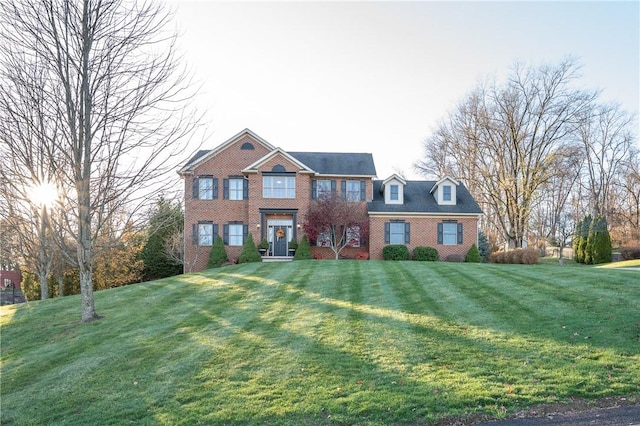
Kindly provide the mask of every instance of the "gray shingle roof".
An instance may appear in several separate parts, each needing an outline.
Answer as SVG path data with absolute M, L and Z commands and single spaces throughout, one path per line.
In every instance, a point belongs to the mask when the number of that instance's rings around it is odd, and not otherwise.
M 457 185 L 456 196 L 456 205 L 438 205 L 434 196 L 430 192 L 434 185 L 438 181 L 408 181 L 404 187 L 404 204 L 385 204 L 384 195 L 381 191 L 382 180 L 375 180 L 373 185 L 374 197 L 372 201 L 368 203 L 368 208 L 369 212 L 391 213 L 412 213 L 457 214 L 481 214 L 482 210 L 463 184 Z
M 315 171 L 320 174 L 332 175 L 376 176 L 376 171 L 372 155 L 368 153 L 335 153 L 313 152 L 291 152 L 287 151 L 287 153 Z
M 287 152 L 287 153 L 318 173 L 328 175 L 376 176 L 376 170 L 372 155 L 368 153 L 334 153 L 312 152 Z M 185 170 L 192 164 L 202 157 L 208 154 L 212 150 L 200 150 L 187 161 L 182 169 Z
M 192 164 L 202 157 L 212 151 L 210 150 L 200 150 L 195 154 L 187 161 L 183 167 L 183 169 L 185 169 Z

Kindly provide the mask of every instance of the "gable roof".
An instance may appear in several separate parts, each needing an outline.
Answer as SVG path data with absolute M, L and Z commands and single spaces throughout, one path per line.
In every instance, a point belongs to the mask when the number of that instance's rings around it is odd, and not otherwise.
M 438 205 L 436 200 L 430 191 L 437 182 L 435 181 L 407 181 L 404 190 L 404 204 L 385 204 L 384 194 L 382 193 L 381 188 L 384 181 L 376 179 L 373 183 L 373 200 L 368 203 L 368 207 L 369 213 L 390 213 L 407 214 L 411 213 L 426 214 L 439 214 L 450 215 L 457 214 L 472 215 L 482 214 L 482 210 L 462 183 L 458 185 L 456 193 L 456 205 Z
M 380 191 L 382 191 L 383 190 L 385 185 L 392 181 L 397 181 L 403 185 L 406 185 L 407 181 L 401 176 L 395 173 L 394 173 L 386 179 L 382 181 L 380 187 Z
M 239 140 L 245 136 L 249 136 L 257 142 L 261 144 L 269 150 L 273 150 L 276 148 L 265 140 L 247 128 L 225 141 L 212 150 L 200 150 L 188 160 L 182 168 L 177 172 L 180 174 L 187 174 L 192 172 L 195 167 Z
M 377 176 L 372 154 L 368 153 L 337 153 L 315 152 L 287 152 L 292 156 L 312 170 L 321 175 L 352 176 L 361 176 L 372 177 Z
M 446 181 L 449 181 L 457 186 L 459 186 L 460 182 L 456 180 L 449 176 L 446 176 L 435 182 L 430 192 L 431 193 L 435 192 L 437 188 L 438 187 L 443 183 Z
M 243 173 L 255 173 L 260 166 L 275 156 L 279 154 L 285 157 L 289 161 L 298 167 L 300 172 L 309 172 L 313 173 L 314 171 L 305 164 L 285 151 L 280 148 L 275 149 L 242 170 Z

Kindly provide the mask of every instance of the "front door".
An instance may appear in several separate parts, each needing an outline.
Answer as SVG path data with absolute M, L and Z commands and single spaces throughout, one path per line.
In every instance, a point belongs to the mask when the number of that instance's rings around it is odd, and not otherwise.
M 288 252 L 287 245 L 287 226 L 275 226 L 274 229 L 273 256 L 287 256 Z

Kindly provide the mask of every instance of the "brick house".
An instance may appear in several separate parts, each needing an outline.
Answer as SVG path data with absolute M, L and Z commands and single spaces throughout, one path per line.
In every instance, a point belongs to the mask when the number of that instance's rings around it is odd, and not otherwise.
M 374 259 L 381 259 L 383 245 L 398 243 L 413 247 L 423 245 L 436 247 L 443 257 L 452 254 L 465 254 L 473 243 L 477 243 L 477 225 L 481 210 L 462 184 L 449 177 L 436 181 L 407 181 L 396 174 L 385 180 L 377 180 L 373 155 L 365 153 L 291 152 L 275 147 L 247 128 L 214 149 L 198 151 L 178 172 L 185 182 L 185 272 L 205 269 L 213 240 L 219 235 L 223 238 L 229 258 L 238 258 L 249 232 L 257 244 L 263 239 L 269 240 L 268 256 L 287 257 L 289 241 L 301 239 L 301 223 L 311 201 L 326 191 L 333 191 L 367 211 L 370 218 L 369 239 L 355 240 L 347 255 L 365 251 Z M 312 242 L 312 250 L 317 257 L 330 257 L 329 249 L 319 240 Z

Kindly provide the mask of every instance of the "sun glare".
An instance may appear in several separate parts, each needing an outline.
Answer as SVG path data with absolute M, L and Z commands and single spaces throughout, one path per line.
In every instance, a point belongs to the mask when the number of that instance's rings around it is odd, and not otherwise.
M 33 186 L 30 191 L 31 200 L 34 204 L 42 206 L 51 206 L 55 201 L 57 197 L 57 190 L 54 184 L 47 182 L 46 182 Z

